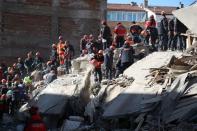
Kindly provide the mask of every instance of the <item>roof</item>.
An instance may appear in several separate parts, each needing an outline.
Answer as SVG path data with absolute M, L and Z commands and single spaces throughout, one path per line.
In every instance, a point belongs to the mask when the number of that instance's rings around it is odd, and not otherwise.
M 174 9 L 175 11 L 177 7 L 169 6 L 150 6 L 147 8 L 157 14 L 161 14 L 162 10 L 163 11 L 168 15 L 172 15 L 172 12 Z
M 140 6 L 133 6 L 130 4 L 108 4 L 107 6 L 107 10 L 116 11 L 134 11 L 145 12 L 145 10 L 144 9 L 139 7 Z

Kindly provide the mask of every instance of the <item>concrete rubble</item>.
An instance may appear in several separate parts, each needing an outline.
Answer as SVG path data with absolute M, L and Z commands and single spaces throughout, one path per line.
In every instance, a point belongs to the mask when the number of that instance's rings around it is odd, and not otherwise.
M 137 131 L 144 130 L 167 130 L 172 131 L 180 129 L 191 129 L 191 131 L 196 129 L 196 111 L 197 107 L 196 100 L 197 91 L 196 87 L 197 75 L 196 66 L 197 62 L 193 55 L 180 52 L 156 52 L 149 55 L 143 59 L 136 62 L 131 66 L 118 78 L 110 81 L 104 79 L 101 84 L 93 83 L 92 66 L 88 63 L 89 57 L 87 56 L 78 58 L 73 61 L 73 66 L 72 73 L 68 75 L 59 76 L 57 80 L 54 81 L 34 94 L 33 99 L 40 109 L 40 113 L 44 116 L 44 120 L 51 129 L 58 127 L 62 130 L 91 130 L 95 129 L 112 130 L 133 130 Z

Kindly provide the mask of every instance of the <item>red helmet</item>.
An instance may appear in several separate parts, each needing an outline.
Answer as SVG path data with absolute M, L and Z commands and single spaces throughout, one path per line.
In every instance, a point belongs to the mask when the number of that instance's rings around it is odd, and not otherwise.
M 152 15 L 151 14 L 150 19 L 154 19 L 154 15 Z

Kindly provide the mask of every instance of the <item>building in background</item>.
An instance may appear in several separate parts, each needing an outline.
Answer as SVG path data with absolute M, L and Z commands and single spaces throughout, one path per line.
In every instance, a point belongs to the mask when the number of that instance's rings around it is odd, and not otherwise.
M 129 4 L 108 4 L 107 7 L 107 19 L 108 23 L 111 28 L 115 27 L 115 25 L 119 22 L 124 23 L 122 24 L 128 28 L 131 26 L 132 21 L 135 21 L 139 23 L 143 23 L 146 20 L 147 16 L 146 12 L 143 8 L 139 7 L 136 3 L 133 3 Z
M 159 22 L 161 19 L 161 11 L 165 11 L 166 15 L 169 19 L 173 17 L 172 12 L 174 9 L 175 11 L 177 7 L 173 6 L 149 6 L 148 0 L 144 0 L 144 3 L 140 5 L 139 5 L 135 2 L 131 2 L 131 4 L 114 4 L 108 3 L 107 8 L 107 19 L 109 26 L 113 29 L 118 22 L 120 22 L 127 27 L 128 30 L 132 23 L 132 21 L 136 21 L 138 23 L 143 27 L 145 21 L 152 15 L 154 16 L 157 22 Z
M 166 14 L 166 17 L 170 19 L 173 17 L 172 11 L 176 10 L 177 7 L 171 6 L 147 6 L 149 7 L 145 7 L 144 9 L 147 13 L 148 19 L 152 14 L 154 16 L 156 21 L 159 22 L 161 19 L 162 18 L 161 13 L 163 10 Z
M 0 61 L 3 61 L 5 59 L 10 61 L 12 60 L 16 60 L 16 57 L 20 56 L 22 57 L 26 57 L 26 53 L 31 50 L 35 52 L 36 51 L 40 51 L 44 57 L 49 57 L 50 47 L 52 44 L 58 41 L 58 36 L 61 35 L 64 37 L 64 40 L 69 40 L 71 44 L 75 47 L 76 51 L 79 51 L 79 41 L 81 37 L 85 34 L 91 34 L 98 35 L 100 28 L 100 21 L 105 18 L 107 5 L 107 0 L 50 0 L 0 0 Z

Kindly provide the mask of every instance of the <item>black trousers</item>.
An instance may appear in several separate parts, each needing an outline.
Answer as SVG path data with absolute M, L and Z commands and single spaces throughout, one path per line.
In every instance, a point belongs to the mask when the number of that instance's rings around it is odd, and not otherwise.
M 94 71 L 94 78 L 95 82 L 99 81 L 100 83 L 102 80 L 102 73 L 101 68 L 95 68 Z
M 121 48 L 123 46 L 125 39 L 124 41 L 124 36 L 116 36 L 116 40 L 117 48 Z
M 159 46 L 160 44 L 160 49 L 164 51 L 167 50 L 168 46 L 168 35 L 166 34 L 162 34 L 161 36 L 160 34 L 160 39 Z

